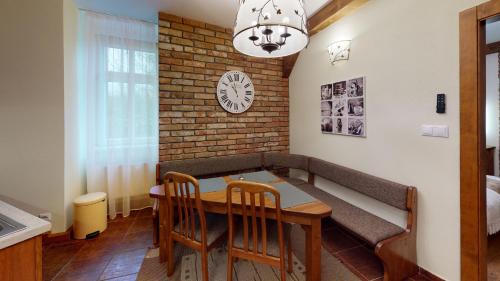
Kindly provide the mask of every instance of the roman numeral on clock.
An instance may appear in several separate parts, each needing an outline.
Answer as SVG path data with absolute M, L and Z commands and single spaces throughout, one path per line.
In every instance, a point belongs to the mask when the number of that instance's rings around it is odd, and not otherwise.
M 239 81 L 239 74 L 234 74 L 234 79 L 235 81 Z
M 250 85 L 250 83 L 247 83 L 244 87 L 244 88 L 248 88 Z
M 246 95 L 252 95 L 252 91 L 246 91 Z
M 229 81 L 229 82 L 233 82 L 233 80 L 232 76 L 228 75 L 227 78 Z
M 234 103 L 234 106 L 235 110 L 238 110 L 238 104 L 236 103 Z

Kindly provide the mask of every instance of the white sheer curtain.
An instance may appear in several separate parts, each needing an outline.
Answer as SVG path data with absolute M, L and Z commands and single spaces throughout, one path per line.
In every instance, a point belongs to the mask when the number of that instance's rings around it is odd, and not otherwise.
M 79 64 L 79 85 L 83 118 L 82 130 L 85 143 L 87 186 L 87 192 L 103 191 L 108 194 L 109 214 L 113 219 L 119 211 L 125 216 L 129 216 L 131 209 L 145 207 L 149 202 L 147 195 L 149 188 L 155 183 L 155 165 L 158 161 L 158 117 L 157 28 L 154 24 L 84 11 L 80 11 Z

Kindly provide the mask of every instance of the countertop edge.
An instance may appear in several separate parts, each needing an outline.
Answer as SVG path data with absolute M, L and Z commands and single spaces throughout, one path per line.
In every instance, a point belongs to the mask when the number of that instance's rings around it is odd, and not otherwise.
M 11 246 L 27 240 L 47 232 L 50 231 L 52 226 L 50 222 L 44 220 L 39 218 L 5 202 L 0 200 L 0 213 L 1 213 L 18 222 L 26 226 L 26 228 L 22 230 L 8 234 L 0 239 L 0 250 Z

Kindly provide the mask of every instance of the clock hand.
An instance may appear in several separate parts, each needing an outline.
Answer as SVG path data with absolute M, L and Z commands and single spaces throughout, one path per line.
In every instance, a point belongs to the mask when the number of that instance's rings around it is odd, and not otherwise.
M 235 83 L 234 83 L 231 85 L 237 97 L 238 99 L 239 97 L 236 87 Z

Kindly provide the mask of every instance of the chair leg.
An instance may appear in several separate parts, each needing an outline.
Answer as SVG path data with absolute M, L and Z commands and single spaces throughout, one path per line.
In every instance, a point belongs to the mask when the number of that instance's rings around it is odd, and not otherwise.
M 201 260 L 202 274 L 202 280 L 205 281 L 209 281 L 208 268 L 208 252 L 206 247 L 202 249 L 201 254 L 202 262 Z
M 287 274 L 285 264 L 284 257 L 282 257 L 280 263 L 281 280 L 282 281 L 286 281 L 286 272 Z
M 284 249 L 280 249 L 280 265 L 281 281 L 286 281 L 286 276 L 287 272 L 285 262 L 285 256 Z M 285 235 L 285 239 L 289 238 L 289 231 L 287 230 L 285 230 L 284 237 Z M 283 247 L 284 247 L 284 245 L 280 243 L 280 248 Z M 287 240 L 290 241 L 290 239 Z M 289 243 L 288 241 L 287 244 Z M 289 250 L 288 253 L 289 255 Z
M 291 227 L 290 230 L 287 231 L 287 247 L 288 265 L 288 273 L 292 273 L 293 271 L 293 253 L 292 249 L 291 232 Z
M 292 273 L 293 271 L 293 266 L 292 243 L 292 238 L 291 240 L 289 236 L 288 238 L 288 243 L 287 247 L 288 257 L 288 273 Z
M 228 249 L 227 267 L 227 281 L 232 281 L 233 273 L 233 258 L 231 253 L 231 249 Z
M 153 211 L 153 218 L 152 216 L 153 224 L 153 244 L 155 248 L 159 247 L 159 217 L 158 212 Z
M 168 235 L 167 250 L 167 276 L 171 276 L 174 272 L 175 261 L 174 250 L 174 242 L 172 237 L 170 236 L 172 235 Z

